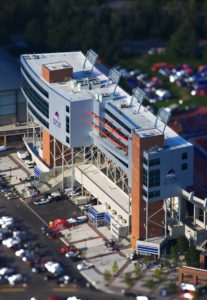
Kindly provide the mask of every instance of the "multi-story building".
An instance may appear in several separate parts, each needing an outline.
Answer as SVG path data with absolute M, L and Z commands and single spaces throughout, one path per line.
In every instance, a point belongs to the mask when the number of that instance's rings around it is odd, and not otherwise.
M 34 138 L 25 139 L 25 143 L 37 162 L 39 173 L 43 171 L 52 174 L 52 169 L 61 169 L 63 188 L 66 183 L 64 176 L 66 169 L 71 169 L 70 182 L 73 187 L 76 180 L 98 199 L 99 205 L 91 207 L 88 212 L 90 220 L 98 227 L 106 223 L 115 238 L 131 236 L 131 246 L 141 252 L 159 254 L 164 240 L 171 233 L 169 227 L 169 218 L 180 225 L 182 190 L 193 183 L 193 146 L 177 134 L 167 126 L 169 116 L 166 111 L 161 109 L 158 114 L 154 115 L 142 105 L 144 95 L 140 89 L 136 89 L 131 97 L 118 85 L 119 73 L 115 70 L 110 71 L 108 77 L 95 66 L 96 54 L 90 50 L 85 57 L 82 52 L 58 53 L 27 55 L 21 55 L 22 91 L 27 100 L 28 113 L 41 128 L 38 146 Z

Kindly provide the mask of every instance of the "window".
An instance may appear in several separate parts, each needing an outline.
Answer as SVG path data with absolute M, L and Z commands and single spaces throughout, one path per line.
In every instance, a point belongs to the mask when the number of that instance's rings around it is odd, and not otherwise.
M 130 133 L 131 133 L 131 129 L 122 122 L 118 119 L 120 118 L 118 118 L 107 109 L 105 109 L 105 112 L 113 119 L 119 124 L 127 131 Z
M 21 86 L 24 92 L 28 98 L 30 102 L 34 105 L 36 109 L 40 111 L 45 117 L 49 118 L 49 106 L 48 102 L 41 97 L 30 85 L 28 81 L 26 80 L 24 76 L 22 76 L 21 79 Z
M 21 66 L 22 70 L 23 70 L 27 77 L 32 83 L 44 96 L 48 98 L 49 97 L 48 92 L 39 85 L 33 78 L 25 68 L 22 64 Z
M 70 131 L 70 126 L 69 122 L 70 120 L 68 116 L 66 116 L 66 132 L 69 133 Z
M 149 199 L 155 198 L 160 196 L 160 191 L 159 190 L 157 191 L 149 192 Z
M 149 188 L 153 187 L 161 185 L 160 184 L 160 170 L 158 169 L 154 170 L 153 170 L 149 172 Z
M 187 163 L 183 163 L 181 167 L 182 170 L 187 170 L 188 168 L 188 164 Z
M 69 106 L 66 106 L 66 112 L 69 113 L 70 111 L 70 110 Z
M 143 172 L 143 185 L 147 187 L 148 185 L 148 173 L 146 169 L 144 167 Z
M 160 158 L 156 158 L 158 159 L 153 159 L 149 161 L 149 166 L 153 166 L 160 165 Z
M 68 136 L 66 136 L 66 141 L 69 145 L 70 141 L 70 140 Z
M 143 164 L 148 165 L 148 161 L 144 156 L 143 160 Z
M 43 124 L 46 128 L 49 128 L 49 123 L 42 118 L 32 107 L 28 102 L 28 108 L 31 113 Z
M 182 160 L 187 159 L 188 158 L 188 154 L 189 153 L 185 152 L 183 153 L 182 154 Z
M 147 199 L 148 196 L 147 191 L 146 192 L 143 188 L 143 197 L 144 195 Z

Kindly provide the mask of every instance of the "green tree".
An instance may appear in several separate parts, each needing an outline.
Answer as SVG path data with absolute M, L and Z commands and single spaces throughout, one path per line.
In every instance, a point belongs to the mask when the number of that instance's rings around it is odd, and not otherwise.
M 142 272 L 142 270 L 139 264 L 136 264 L 134 267 L 133 273 L 134 273 L 137 278 L 139 278 L 141 276 Z
M 159 282 L 161 280 L 162 276 L 162 270 L 160 269 L 156 269 L 155 272 L 154 276 Z
M 132 282 L 131 273 L 128 272 L 124 274 L 124 281 L 129 288 L 132 284 Z
M 147 280 L 145 284 L 147 288 L 152 289 L 154 287 L 154 283 L 153 279 L 148 279 L 150 280 Z
M 147 256 L 145 256 L 143 260 L 144 262 L 144 264 L 148 265 L 149 261 L 149 257 Z
M 189 242 L 188 240 L 185 236 L 181 236 L 177 238 L 177 245 L 176 243 L 178 251 L 178 252 L 183 253 L 187 251 L 189 247 Z
M 197 36 L 195 28 L 192 25 L 188 20 L 184 20 L 184 21 L 180 26 L 174 33 L 171 38 L 169 44 L 168 51 L 171 55 L 172 56 L 176 57 L 176 56 L 180 57 L 191 58 L 195 57 L 197 49 Z
M 165 259 L 163 263 L 163 266 L 169 269 L 171 268 L 171 264 L 169 260 Z
M 199 259 L 200 257 L 200 251 L 198 250 L 194 247 L 189 247 L 187 254 L 185 259 L 186 261 L 187 266 L 195 267 L 199 267 L 200 265 Z
M 112 270 L 113 276 L 118 272 L 119 267 L 117 262 L 115 260 L 112 266 Z
M 173 246 L 172 248 L 171 246 L 171 258 L 172 258 L 174 262 L 178 261 L 179 257 L 178 252 L 178 247 L 177 246 Z
M 111 281 L 112 277 L 112 275 L 110 271 L 109 270 L 105 270 L 104 275 L 103 273 L 104 280 L 107 284 Z

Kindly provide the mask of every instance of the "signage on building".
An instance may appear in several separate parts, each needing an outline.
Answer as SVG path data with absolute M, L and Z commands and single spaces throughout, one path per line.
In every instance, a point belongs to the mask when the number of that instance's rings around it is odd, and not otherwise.
M 178 182 L 178 177 L 177 177 L 175 169 L 169 169 L 164 180 L 164 185 L 173 184 Z
M 56 111 L 53 117 L 53 124 L 60 128 L 61 128 L 60 116 L 58 112 Z

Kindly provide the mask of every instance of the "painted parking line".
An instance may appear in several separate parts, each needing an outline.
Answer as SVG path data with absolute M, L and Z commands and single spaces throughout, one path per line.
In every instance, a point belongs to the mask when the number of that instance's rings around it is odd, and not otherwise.
M 15 287 L 17 288 L 13 287 L 9 287 L 5 288 L 7 287 L 4 288 L 0 287 L 0 292 L 10 292 L 8 293 L 13 292 L 23 292 L 28 288 L 24 287 Z
M 70 287 L 59 287 L 51 289 L 56 292 L 74 292 L 78 290 L 78 288 Z
M 26 203 L 25 202 L 22 198 L 19 198 L 20 201 L 34 214 L 44 225 L 48 226 L 47 222 L 41 217 L 40 216 L 39 214 Z

